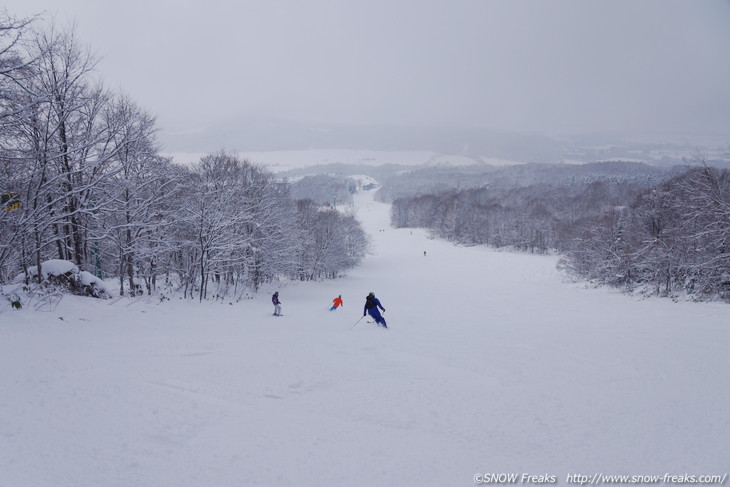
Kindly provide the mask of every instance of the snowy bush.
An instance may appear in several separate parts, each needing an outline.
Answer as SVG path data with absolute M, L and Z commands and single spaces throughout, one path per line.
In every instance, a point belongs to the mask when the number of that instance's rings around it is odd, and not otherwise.
M 69 261 L 57 259 L 51 259 L 41 263 L 41 267 L 42 285 L 49 286 L 55 286 L 65 288 L 77 295 L 88 296 L 99 298 L 107 298 L 111 297 L 109 290 L 103 281 L 89 272 L 85 271 L 80 271 L 76 265 Z M 27 269 L 27 273 L 29 277 L 33 278 L 38 275 L 38 270 L 37 266 L 33 266 Z M 15 282 L 20 283 L 25 279 L 25 274 L 20 274 L 15 278 Z
M 41 273 L 44 280 L 50 276 L 61 276 L 69 273 L 78 274 L 79 270 L 77 266 L 70 261 L 57 259 L 51 259 L 41 263 Z M 38 272 L 37 266 L 28 267 L 27 273 L 31 278 L 37 276 Z M 23 280 L 25 274 L 20 274 L 14 281 L 19 282 Z
M 85 295 L 87 295 L 99 298 L 103 298 L 112 297 L 104 281 L 103 281 L 89 272 L 85 271 L 81 271 L 77 276 L 77 282 L 81 285 L 81 289 L 83 289 Z

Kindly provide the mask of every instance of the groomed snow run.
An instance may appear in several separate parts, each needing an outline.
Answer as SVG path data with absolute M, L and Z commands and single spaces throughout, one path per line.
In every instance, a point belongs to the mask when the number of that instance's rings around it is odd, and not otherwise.
M 373 254 L 346 278 L 317 283 L 298 283 L 264 290 L 253 300 L 230 304 L 138 299 L 104 300 L 66 296 L 51 313 L 27 310 L 0 312 L 0 485 L 16 487 L 471 486 L 478 473 L 554 474 L 557 484 L 567 485 L 567 474 L 725 474 L 730 468 L 728 453 L 730 388 L 730 322 L 728 305 L 631 298 L 608 289 L 588 289 L 566 282 L 555 268 L 557 258 L 460 247 L 428 238 L 422 230 L 390 229 L 387 207 L 367 193 L 357 196 L 358 215 L 373 238 Z M 365 295 L 372 290 L 383 301 L 390 330 L 361 320 Z M 279 289 L 284 316 L 274 318 L 270 295 Z M 330 313 L 331 300 L 341 293 L 345 308 Z

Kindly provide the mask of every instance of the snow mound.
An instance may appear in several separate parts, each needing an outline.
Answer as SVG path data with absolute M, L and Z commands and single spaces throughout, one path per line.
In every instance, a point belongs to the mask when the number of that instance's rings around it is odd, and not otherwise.
M 77 278 L 80 283 L 86 287 L 91 288 L 92 294 L 95 297 L 102 297 L 111 296 L 111 293 L 107 286 L 105 282 L 91 273 L 87 271 L 80 271 Z
M 56 285 L 60 285 L 67 288 L 74 294 L 103 298 L 111 297 L 111 293 L 105 282 L 88 271 L 81 271 L 76 265 L 69 261 L 57 259 L 51 259 L 41 263 L 41 272 L 44 284 Z M 37 276 L 38 272 L 37 266 L 28 267 L 28 274 L 32 277 Z M 21 273 L 14 278 L 14 282 L 19 283 L 24 280 L 25 274 Z
M 70 261 L 58 259 L 51 259 L 41 263 L 41 268 L 43 279 L 48 278 L 48 276 L 60 276 L 68 273 L 77 274 L 79 273 L 79 268 Z M 28 274 L 34 278 L 38 273 L 38 269 L 37 266 L 28 267 Z M 15 279 L 16 283 L 24 280 L 25 274 L 19 274 Z

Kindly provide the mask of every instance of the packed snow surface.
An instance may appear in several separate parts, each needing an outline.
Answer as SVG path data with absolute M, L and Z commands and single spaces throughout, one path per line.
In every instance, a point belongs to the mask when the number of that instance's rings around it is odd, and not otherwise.
M 631 298 L 607 289 L 588 289 L 566 282 L 555 268 L 557 258 L 460 247 L 428 238 L 424 231 L 389 228 L 387 204 L 375 203 L 367 192 L 356 197 L 358 215 L 373 238 L 373 254 L 345 278 L 265 289 L 252 300 L 233 304 L 151 299 L 103 300 L 66 296 L 52 312 L 4 310 L 0 321 L 0 484 L 16 487 L 241 486 L 470 486 L 478 473 L 553 474 L 565 486 L 568 474 L 721 474 L 728 471 L 730 377 L 728 305 Z M 372 290 L 383 302 L 389 330 L 361 320 L 364 298 Z M 284 316 L 274 318 L 270 295 L 279 289 Z M 344 309 L 327 311 L 340 293 L 344 300 Z

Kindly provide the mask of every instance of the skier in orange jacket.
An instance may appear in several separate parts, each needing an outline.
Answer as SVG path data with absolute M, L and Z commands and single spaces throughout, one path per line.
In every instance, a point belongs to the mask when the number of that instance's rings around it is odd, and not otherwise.
M 340 294 L 337 298 L 333 299 L 333 305 L 330 309 L 330 311 L 336 310 L 339 306 L 343 306 L 343 301 L 341 296 Z

